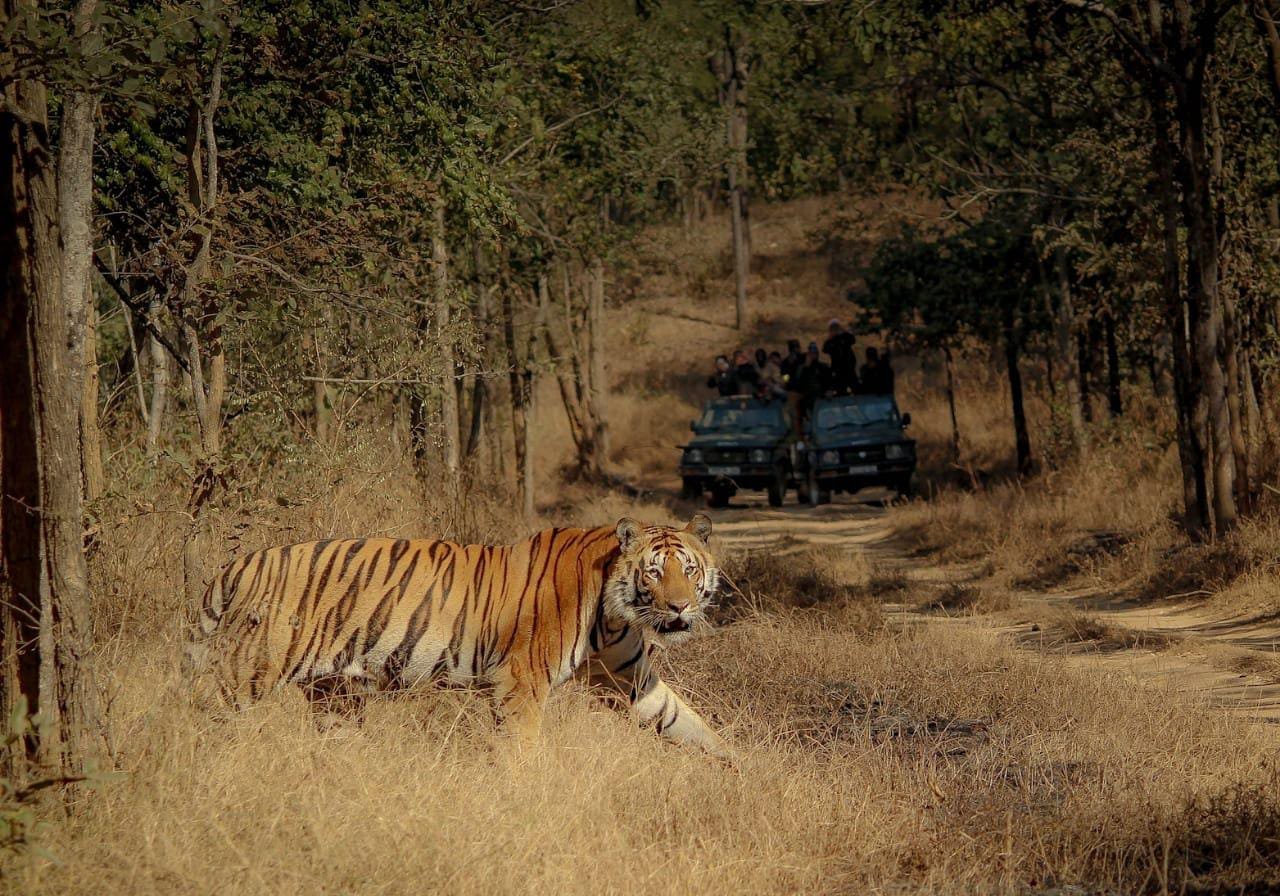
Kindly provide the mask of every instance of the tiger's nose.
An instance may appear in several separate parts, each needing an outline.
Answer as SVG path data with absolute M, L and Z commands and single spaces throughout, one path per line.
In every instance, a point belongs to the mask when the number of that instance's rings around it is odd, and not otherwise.
M 668 609 L 677 615 L 681 615 L 690 605 L 688 601 L 673 601 L 668 603 Z

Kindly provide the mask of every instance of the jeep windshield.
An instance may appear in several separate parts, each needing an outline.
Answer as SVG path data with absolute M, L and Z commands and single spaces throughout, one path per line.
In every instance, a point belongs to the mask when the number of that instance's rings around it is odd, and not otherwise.
M 695 424 L 695 430 L 700 433 L 780 433 L 786 430 L 786 423 L 780 407 L 752 406 L 733 406 L 729 407 L 708 407 Z
M 814 421 L 818 430 L 858 429 L 876 426 L 900 426 L 901 418 L 892 396 L 867 396 L 851 400 L 818 404 Z

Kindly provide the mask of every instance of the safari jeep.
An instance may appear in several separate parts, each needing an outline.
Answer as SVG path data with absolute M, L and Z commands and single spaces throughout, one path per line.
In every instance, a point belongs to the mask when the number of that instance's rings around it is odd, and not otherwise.
M 722 508 L 739 489 L 766 490 L 770 506 L 780 506 L 791 479 L 792 427 L 783 400 L 764 400 L 743 396 L 714 399 L 707 403 L 700 418 L 689 425 L 695 436 L 682 450 L 680 468 L 683 497 L 691 499 L 707 493 L 709 506 Z
M 910 423 L 910 414 L 901 414 L 892 395 L 857 395 L 821 399 L 816 402 L 807 423 L 805 444 L 801 454 L 804 468 L 799 489 L 802 498 L 813 504 L 827 503 L 834 491 L 852 493 L 869 486 L 887 486 L 902 495 L 910 494 L 912 477 L 916 466 L 915 441 L 902 433 Z

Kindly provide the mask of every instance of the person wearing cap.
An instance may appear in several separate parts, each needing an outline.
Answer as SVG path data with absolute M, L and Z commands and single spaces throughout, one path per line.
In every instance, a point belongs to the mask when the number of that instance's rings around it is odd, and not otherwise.
M 848 394 L 854 392 L 858 386 L 857 364 L 855 352 L 855 340 L 853 336 L 838 319 L 832 319 L 828 326 L 828 337 L 822 346 L 822 352 L 830 358 L 831 380 L 831 389 L 838 394 Z

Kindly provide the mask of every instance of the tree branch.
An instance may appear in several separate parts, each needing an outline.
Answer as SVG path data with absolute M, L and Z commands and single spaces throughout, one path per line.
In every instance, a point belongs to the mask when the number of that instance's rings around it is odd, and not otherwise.
M 100 260 L 95 257 L 95 266 L 102 278 L 133 313 L 137 315 L 144 327 L 177 362 L 184 372 L 191 373 L 181 353 L 151 319 L 145 306 L 137 299 L 129 293 L 117 277 L 103 267 Z

